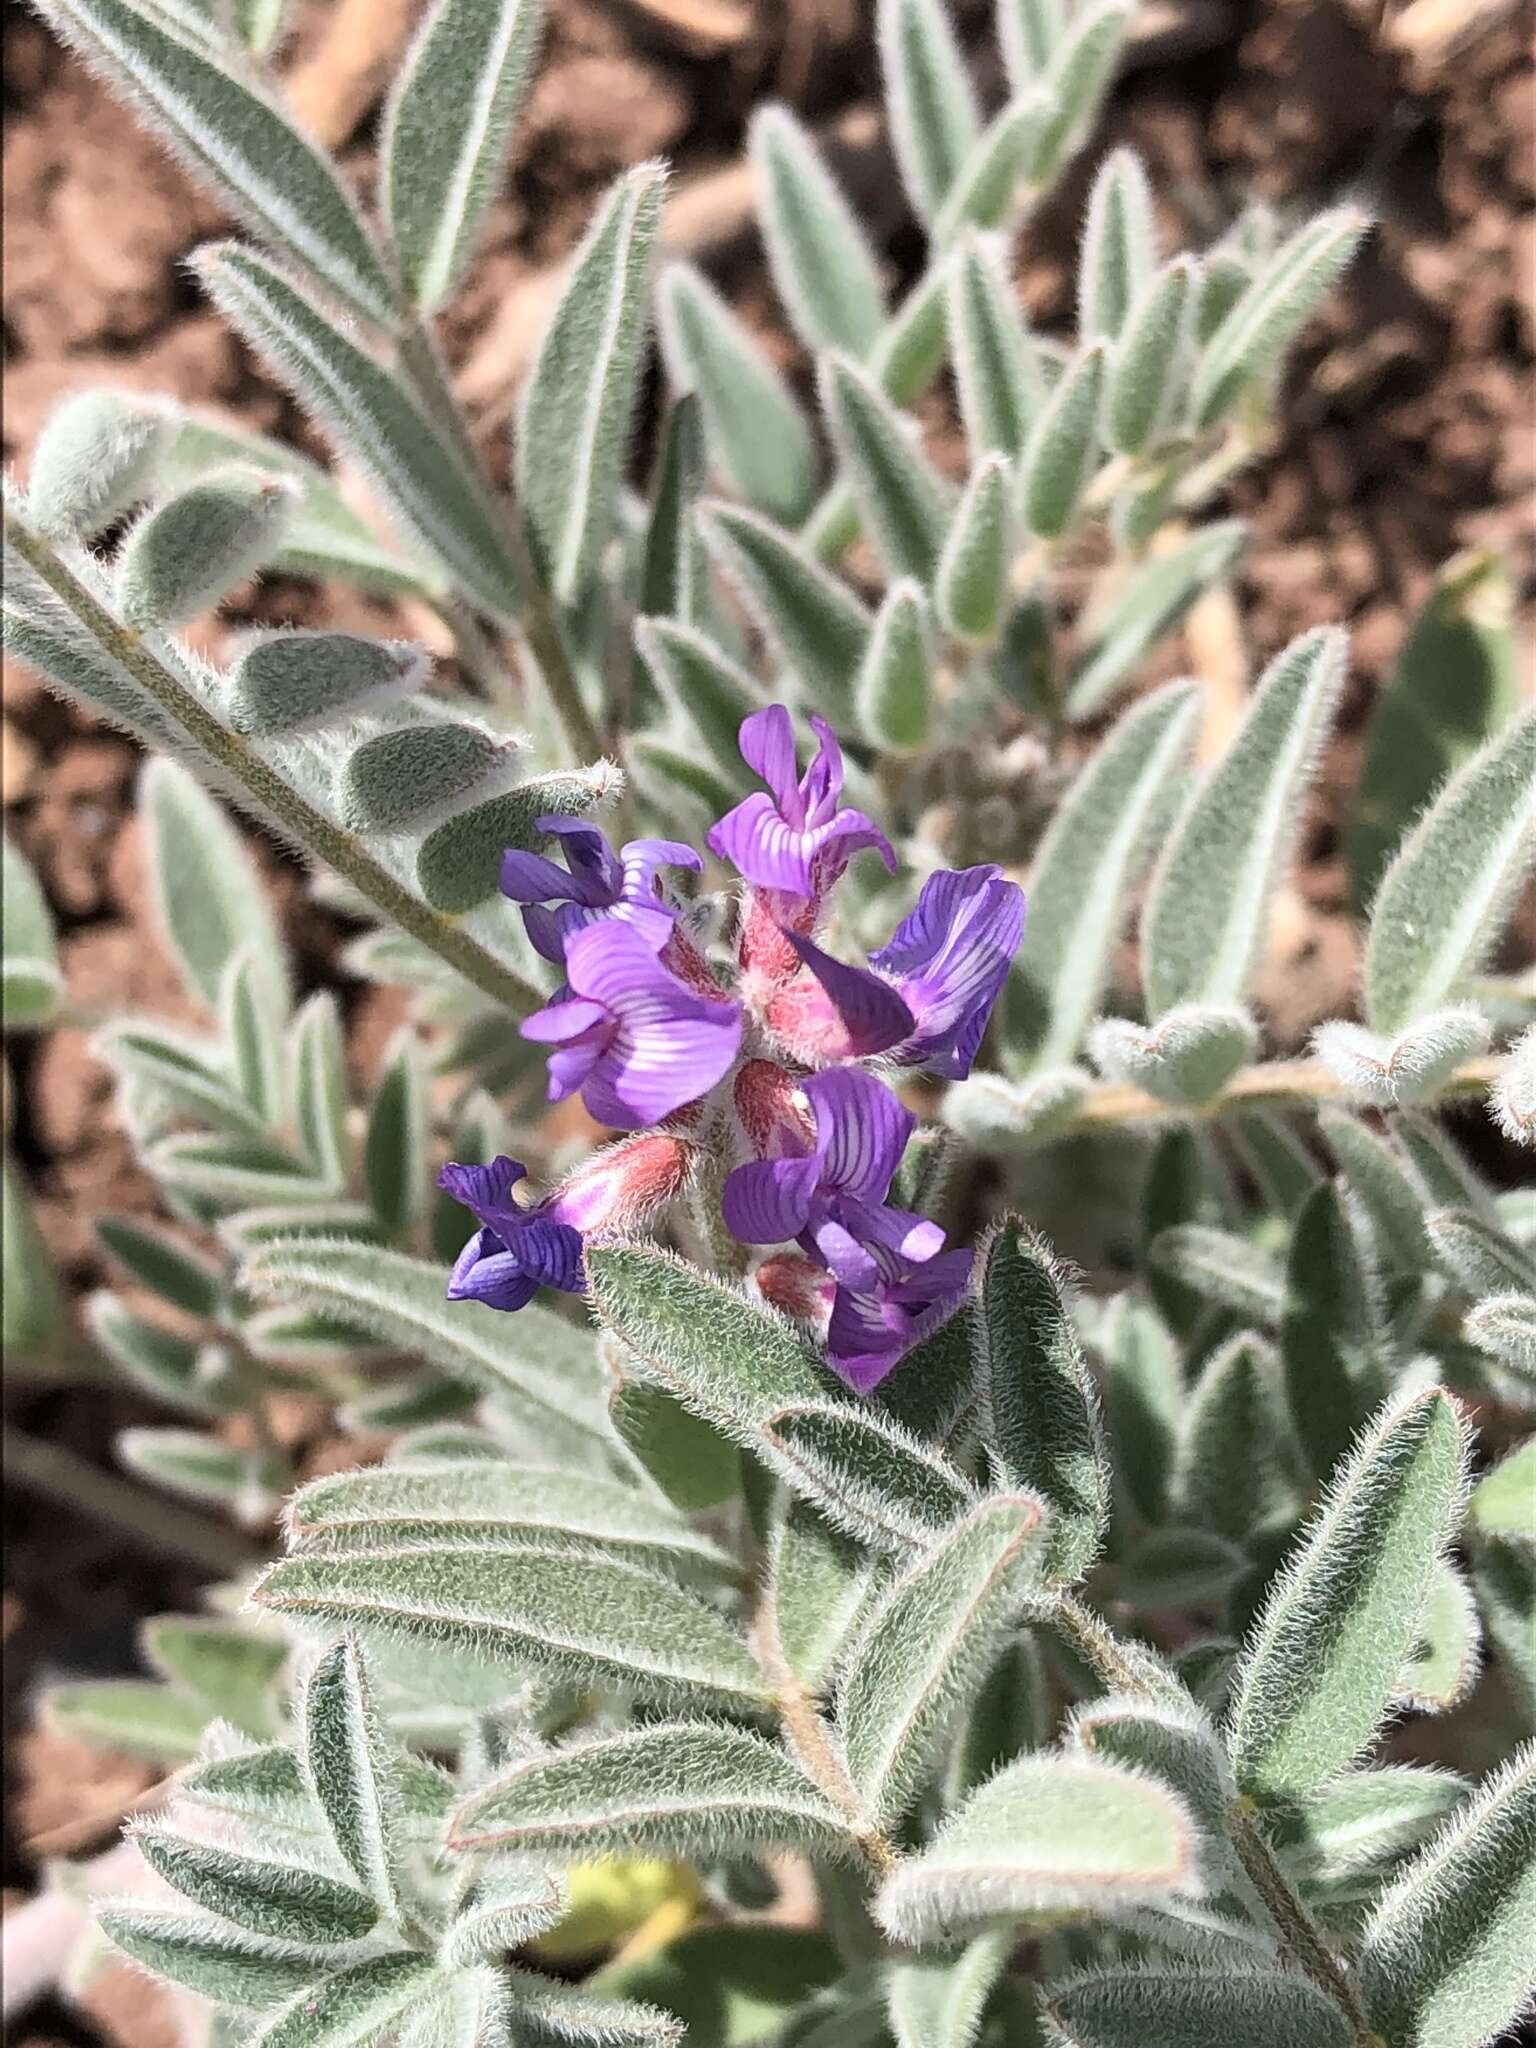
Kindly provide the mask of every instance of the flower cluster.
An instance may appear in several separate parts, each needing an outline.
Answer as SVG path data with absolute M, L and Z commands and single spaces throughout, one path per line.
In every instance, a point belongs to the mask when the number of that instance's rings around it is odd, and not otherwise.
M 455 1266 L 449 1294 L 516 1310 L 543 1285 L 580 1291 L 585 1240 L 649 1227 L 689 1181 L 702 1151 L 725 1159 L 722 1219 L 742 1244 L 766 1248 L 753 1277 L 767 1300 L 824 1328 L 830 1362 L 860 1392 L 874 1386 L 966 1286 L 971 1253 L 947 1248 L 940 1226 L 886 1200 L 915 1122 L 882 1075 L 908 1069 L 956 1079 L 969 1072 L 1023 930 L 1023 892 L 991 865 L 933 873 L 888 943 L 857 966 L 817 943 L 829 896 L 856 851 L 873 848 L 893 871 L 897 858 L 867 814 L 841 802 L 846 771 L 835 734 L 813 717 L 818 749 L 801 775 L 789 712 L 775 704 L 742 724 L 741 753 L 765 784 L 712 827 L 707 845 L 743 877 L 729 983 L 699 948 L 660 870 L 703 867 L 695 850 L 669 840 L 636 839 L 615 852 L 590 823 L 544 818 L 540 828 L 561 842 L 566 864 L 516 851 L 504 857 L 502 891 L 521 906 L 531 943 L 565 975 L 556 997 L 522 1025 L 523 1036 L 548 1046 L 550 1099 L 577 1094 L 595 1121 L 633 1135 L 597 1154 L 548 1199 L 522 1205 L 512 1192 L 526 1170 L 514 1160 L 444 1168 L 440 1184 L 474 1213 L 480 1226 Z

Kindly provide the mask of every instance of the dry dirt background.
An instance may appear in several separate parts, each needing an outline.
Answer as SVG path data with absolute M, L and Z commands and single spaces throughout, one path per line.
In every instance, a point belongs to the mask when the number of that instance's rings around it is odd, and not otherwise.
M 1356 194 L 1381 222 L 1356 269 L 1309 333 L 1293 371 L 1274 458 L 1232 488 L 1227 507 L 1252 521 L 1256 540 L 1235 588 L 1251 651 L 1260 660 L 1308 624 L 1340 618 L 1352 628 L 1354 683 L 1308 830 L 1301 880 L 1269 1003 L 1283 1038 L 1346 1000 L 1350 963 L 1336 825 L 1363 717 L 1436 567 L 1460 546 L 1494 545 L 1512 566 L 1528 626 L 1536 593 L 1533 282 L 1536 278 L 1536 95 L 1527 58 L 1532 15 L 1498 0 L 1149 0 L 1134 52 L 1091 150 L 1020 240 L 1018 282 L 1032 318 L 1047 331 L 1070 320 L 1072 242 L 1092 164 L 1113 141 L 1131 140 L 1146 158 L 1171 231 L 1202 242 L 1251 194 L 1300 209 Z M 821 130 L 898 276 L 917 260 L 879 132 L 868 0 L 551 0 L 552 28 L 480 259 L 445 331 L 461 390 L 490 446 L 500 450 L 517 374 L 549 300 L 548 278 L 608 179 L 637 157 L 666 154 L 679 172 L 668 234 L 706 263 L 792 372 L 806 367 L 780 325 L 748 223 L 742 132 L 753 104 L 777 94 Z M 179 264 L 224 217 L 18 4 L 5 13 L 5 459 L 22 465 L 52 403 L 79 382 L 107 380 L 234 412 L 252 426 L 310 440 L 297 412 L 200 301 Z M 147 929 L 131 800 L 136 750 L 6 668 L 3 743 L 5 825 L 35 862 L 59 921 L 70 992 L 78 1003 L 176 1011 L 175 984 Z M 15 1495 L 6 1509 L 7 1718 L 13 1728 L 40 1677 L 125 1667 L 136 1617 L 174 1603 L 181 1589 L 161 1560 L 62 1512 Z M 148 1201 L 78 1030 L 9 1048 L 11 1141 L 40 1194 L 43 1223 L 72 1283 L 89 1283 L 91 1217 Z M 371 121 L 419 0 L 307 0 L 284 61 L 295 105 L 365 187 L 372 169 Z M 3 1880 L 30 1882 L 29 1840 L 60 1822 L 131 1796 L 142 1777 L 18 1733 Z M 133 1404 L 96 1393 L 20 1388 L 9 1398 L 15 1418 L 96 1458 Z M 117 1980 L 89 2023 L 53 2008 L 17 2048 L 108 2039 L 130 2048 L 159 2048 L 159 2021 Z M 271 580 L 249 599 L 248 618 L 360 623 L 368 608 L 344 591 Z M 302 897 L 298 873 L 266 851 L 308 982 L 328 979 L 339 928 Z M 377 997 L 346 989 L 365 1063 L 392 1021 Z M 985 6 L 959 8 L 989 88 Z

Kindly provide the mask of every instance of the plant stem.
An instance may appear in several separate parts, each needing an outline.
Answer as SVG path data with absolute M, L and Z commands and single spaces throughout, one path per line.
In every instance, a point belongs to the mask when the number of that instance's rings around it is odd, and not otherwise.
M 1298 1967 L 1340 2007 L 1364 2048 L 1375 2039 L 1354 1988 L 1330 1950 L 1278 1863 L 1257 1825 L 1249 1802 L 1239 1798 L 1226 1808 L 1227 1829 L 1244 1870 L 1264 1902 Z
M 1110 1627 L 1090 1608 L 1070 1593 L 1058 1592 L 1051 1617 L 1082 1658 L 1109 1689 L 1149 1695 L 1151 1691 L 1144 1674 L 1132 1659 L 1125 1655 Z
M 516 1016 L 526 1016 L 546 1001 L 543 995 L 497 959 L 453 919 L 432 909 L 378 862 L 357 839 L 317 810 L 241 737 L 222 724 L 211 708 L 144 646 L 141 638 L 119 623 L 56 555 L 51 546 L 7 508 L 4 523 L 5 537 L 103 649 L 122 667 L 198 750 L 248 793 L 259 814 L 282 829 L 307 853 L 325 862 L 348 881 L 386 917 L 453 967 L 461 975 Z
M 1351 1090 L 1321 1062 L 1312 1058 L 1262 1063 L 1240 1070 L 1208 1103 L 1186 1107 L 1167 1103 L 1129 1083 L 1101 1083 L 1090 1089 L 1076 1119 L 1064 1135 L 1088 1128 L 1190 1118 L 1212 1118 L 1257 1107 L 1348 1103 L 1354 1099 Z M 1488 1092 L 1506 1063 L 1499 1055 L 1487 1055 L 1466 1061 L 1437 1090 L 1437 1101 Z

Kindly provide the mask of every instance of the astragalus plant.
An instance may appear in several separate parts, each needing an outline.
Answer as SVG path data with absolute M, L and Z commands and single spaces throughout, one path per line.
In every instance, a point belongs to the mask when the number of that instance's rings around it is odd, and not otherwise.
M 1092 182 L 1072 343 L 1029 333 L 1009 281 L 1010 246 L 1093 122 L 1131 10 L 999 0 L 1009 99 L 985 119 L 937 0 L 882 0 L 889 136 L 928 254 L 899 297 L 809 137 L 785 108 L 760 113 L 751 142 L 769 259 L 790 324 L 818 361 L 814 418 L 697 270 L 665 259 L 665 172 L 622 177 L 577 252 L 519 400 L 511 491 L 494 486 L 456 403 L 429 324 L 470 262 L 538 39 L 536 5 L 437 0 L 388 97 L 371 215 L 291 120 L 262 56 L 276 11 L 169 0 L 39 0 L 45 15 L 215 188 L 250 235 L 194 259 L 205 290 L 337 445 L 345 482 L 275 442 L 107 391 L 68 400 L 6 501 L 7 641 L 21 660 L 144 739 L 150 864 L 165 935 L 214 1022 L 202 1037 L 114 1019 L 99 1041 L 176 1233 L 107 1219 L 103 1244 L 138 1292 L 91 1303 L 94 1343 L 200 1426 L 133 1433 L 128 1463 L 257 1527 L 282 1495 L 286 1556 L 200 1616 L 149 1623 L 151 1679 L 69 1688 L 56 1712 L 180 1767 L 135 1830 L 143 1883 L 101 1916 L 127 1954 L 210 2003 L 212 2037 L 273 2048 L 489 2048 L 667 2042 L 1018 2048 L 1479 2048 L 1527 2008 L 1536 1946 L 1536 1519 L 1536 1214 L 1485 1182 L 1442 1114 L 1483 1100 L 1517 1145 L 1536 1125 L 1530 979 L 1485 973 L 1536 839 L 1536 716 L 1507 707 L 1418 814 L 1374 812 L 1360 1019 L 1328 1023 L 1308 1058 L 1268 1059 L 1253 992 L 1346 659 L 1326 630 L 1278 652 L 1222 758 L 1196 773 L 1197 681 L 1146 691 L 1086 743 L 1148 654 L 1235 565 L 1242 529 L 1191 523 L 1233 468 L 1260 455 L 1285 353 L 1362 232 L 1349 207 L 1282 229 L 1255 212 L 1203 253 L 1163 258 L 1142 168 L 1118 151 Z M 367 1107 L 352 1105 L 335 1003 L 294 1004 L 292 976 L 245 852 L 199 779 L 316 861 L 332 900 L 370 923 L 349 963 L 416 996 Z M 452 685 L 417 644 L 322 631 L 249 632 L 215 669 L 174 632 L 262 567 L 339 577 L 437 611 L 459 654 Z M 340 1427 L 397 1434 L 382 1464 L 299 1485 L 267 1424 L 296 1386 L 337 1401 Z M 59 992 L 37 888 L 7 856 L 8 979 L 21 1025 L 44 1024 Z M 671 386 L 643 498 L 629 480 L 653 311 Z M 968 473 L 936 467 L 909 410 L 949 379 Z M 616 1136 L 584 1152 L 533 1112 L 546 1081 Z M 1139 992 L 1121 944 L 1139 905 Z

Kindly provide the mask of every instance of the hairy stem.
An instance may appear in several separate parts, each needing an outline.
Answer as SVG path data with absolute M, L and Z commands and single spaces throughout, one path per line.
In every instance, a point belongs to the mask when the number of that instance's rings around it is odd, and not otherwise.
M 1091 1089 L 1070 1130 L 1194 1117 L 1216 1118 L 1229 1113 L 1269 1106 L 1303 1106 L 1353 1101 L 1352 1091 L 1318 1059 L 1297 1059 L 1262 1063 L 1240 1070 L 1207 1104 L 1177 1108 L 1129 1083 L 1102 1083 Z M 1438 1087 L 1436 1101 L 1486 1093 L 1504 1069 L 1504 1057 L 1487 1055 L 1465 1061 Z
M 1134 1661 L 1124 1654 L 1112 1630 L 1093 1610 L 1070 1593 L 1062 1592 L 1057 1594 L 1051 1617 L 1062 1634 L 1108 1689 L 1146 1694 L 1149 1690 L 1144 1674 Z
M 1297 1966 L 1340 2007 L 1364 2048 L 1375 2038 L 1352 1985 L 1274 1857 L 1248 1802 L 1239 1798 L 1226 1809 L 1227 1830 L 1244 1869 L 1273 1918 Z
M 249 795 L 255 807 L 310 855 L 326 863 L 360 892 L 385 917 L 428 948 L 515 1016 L 526 1016 L 546 1001 L 543 995 L 497 959 L 453 919 L 432 909 L 378 862 L 357 839 L 317 810 L 244 740 L 221 723 L 210 707 L 146 649 L 139 637 L 115 620 L 57 556 L 51 546 L 7 507 L 4 521 L 5 537 L 90 634 L 134 680 L 197 749 Z

